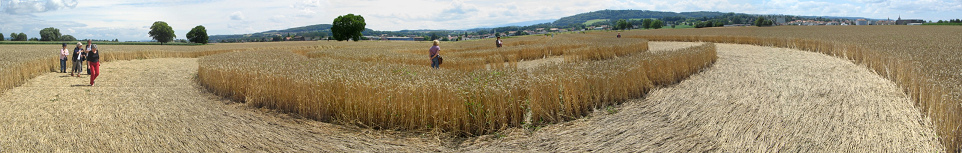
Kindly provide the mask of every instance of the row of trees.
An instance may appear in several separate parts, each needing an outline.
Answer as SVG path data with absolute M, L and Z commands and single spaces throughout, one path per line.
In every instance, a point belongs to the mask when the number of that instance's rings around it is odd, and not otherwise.
M 42 29 L 40 32 L 39 31 L 41 38 L 37 39 L 38 38 L 32 38 L 28 39 L 26 33 L 10 33 L 9 37 L 11 41 L 76 41 L 77 39 L 70 35 L 62 35 L 57 28 L 50 27 Z M 0 35 L 0 42 L 6 39 L 1 32 Z
M 940 20 L 936 23 L 962 23 L 962 19 L 951 19 L 947 21 Z
M 642 19 L 644 20 L 640 20 L 640 24 L 643 29 L 658 29 L 662 28 L 665 24 L 664 21 L 656 19 Z M 627 30 L 633 28 L 634 25 L 639 23 L 633 23 L 634 19 L 630 21 L 625 19 L 621 19 L 616 22 L 614 27 L 613 28 L 613 29 L 618 30 Z
M 167 43 L 173 41 L 176 36 L 173 29 L 166 22 L 162 21 L 157 21 L 150 27 L 151 31 L 148 32 L 149 36 L 156 40 L 162 44 Z M 190 42 L 196 43 L 207 44 L 209 37 L 204 26 L 198 25 L 192 29 L 187 33 L 187 37 Z
M 775 23 L 771 20 L 769 20 L 761 16 L 759 16 L 758 19 L 755 20 L 754 25 L 759 27 L 768 26 L 773 26 L 774 24 Z
M 16 34 L 18 33 L 10 33 L 10 40 L 13 41 L 27 41 L 28 39 L 26 34 L 22 33 Z M 0 36 L 0 41 L 4 41 L 2 40 L 5 39 L 2 35 L 1 33 Z

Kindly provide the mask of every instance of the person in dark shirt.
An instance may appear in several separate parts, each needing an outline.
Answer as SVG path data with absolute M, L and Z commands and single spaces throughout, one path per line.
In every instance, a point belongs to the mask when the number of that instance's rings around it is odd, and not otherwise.
M 82 65 L 83 61 L 81 58 L 82 58 L 83 51 L 82 46 L 83 46 L 81 42 L 78 42 L 77 45 L 73 51 L 71 58 L 72 60 L 72 67 L 71 76 L 75 76 L 79 77 L 82 69 Z M 76 73 L 76 75 L 73 74 Z
M 100 73 L 100 69 L 99 71 L 100 65 L 100 58 L 96 43 L 91 45 L 91 50 L 88 54 L 87 60 L 89 63 L 90 70 L 89 71 L 91 75 L 90 80 L 90 86 L 94 86 L 95 80 L 99 75 Z

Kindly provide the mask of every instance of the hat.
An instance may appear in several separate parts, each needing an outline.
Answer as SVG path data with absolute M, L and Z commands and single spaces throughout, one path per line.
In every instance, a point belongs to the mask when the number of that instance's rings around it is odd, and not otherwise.
M 96 50 L 97 48 L 97 44 L 93 44 L 91 45 L 92 49 Z
M 78 46 L 82 46 L 82 43 L 80 42 L 77 43 Z
M 68 45 L 66 43 L 62 43 L 62 46 L 65 47 Z

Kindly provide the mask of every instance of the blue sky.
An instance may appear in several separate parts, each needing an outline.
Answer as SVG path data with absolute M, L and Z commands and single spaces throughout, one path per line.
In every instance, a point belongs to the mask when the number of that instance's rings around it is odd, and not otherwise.
M 333 18 L 343 14 L 352 13 L 364 16 L 367 22 L 367 27 L 377 30 L 430 29 L 464 29 L 536 20 L 555 19 L 580 13 L 606 9 L 630 9 L 680 12 L 697 11 L 713 11 L 758 14 L 772 14 L 863 17 L 879 19 L 898 17 L 931 20 L 941 20 L 962 18 L 962 0 L 746 0 L 509 0 L 459 0 L 449 1 L 427 0 L 137 0 L 133 1 L 113 0 L 0 0 L 0 33 L 6 35 L 23 32 L 30 37 L 38 37 L 40 28 L 53 27 L 60 29 L 62 34 L 69 34 L 81 39 L 91 38 L 95 39 L 148 40 L 149 26 L 155 21 L 165 21 L 173 27 L 179 39 L 183 39 L 192 27 L 203 24 L 210 34 L 242 34 L 332 22 Z

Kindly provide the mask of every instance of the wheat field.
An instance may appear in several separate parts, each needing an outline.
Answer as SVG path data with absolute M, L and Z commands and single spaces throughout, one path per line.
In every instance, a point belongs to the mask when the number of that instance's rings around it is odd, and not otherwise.
M 786 26 L 764 27 L 713 28 L 686 30 L 656 30 L 628 33 L 627 37 L 648 39 L 655 41 L 692 41 L 745 44 L 791 48 L 817 52 L 842 58 L 867 67 L 879 75 L 892 81 L 899 85 L 907 95 L 913 98 L 919 110 L 930 118 L 947 150 L 954 151 L 962 150 L 962 86 L 958 86 L 962 79 L 962 51 L 962 39 L 958 39 L 958 33 L 962 33 L 962 27 L 955 26 Z
M 586 34 L 561 34 L 554 37 L 532 36 L 505 38 L 505 48 L 496 48 L 492 39 L 441 43 L 442 53 L 446 60 L 439 70 L 430 69 L 427 54 L 428 42 L 329 42 L 325 41 L 307 42 L 218 44 L 198 46 L 121 46 L 101 45 L 103 61 L 182 57 L 199 58 L 197 82 L 215 94 L 257 107 L 268 108 L 321 121 L 378 129 L 418 131 L 439 131 L 464 136 L 474 136 L 495 133 L 509 128 L 542 126 L 581 118 L 596 110 L 646 96 L 652 89 L 675 84 L 711 66 L 717 59 L 715 43 L 731 43 L 792 48 L 832 55 L 866 67 L 882 77 L 895 82 L 931 122 L 943 145 L 950 151 L 962 150 L 962 89 L 957 85 L 962 79 L 960 52 L 962 40 L 950 34 L 962 32 L 962 28 L 938 26 L 840 26 L 836 27 L 754 27 L 665 30 L 638 30 L 621 32 L 626 38 L 618 39 L 608 32 L 590 32 Z M 4 45 L 0 51 L 16 57 L 0 61 L 0 73 L 7 74 L 0 77 L 0 92 L 16 87 L 36 76 L 59 69 L 55 51 L 60 45 Z M 649 41 L 684 41 L 709 43 L 693 43 L 686 48 L 674 51 L 650 52 Z M 556 64 L 529 64 L 547 60 Z
M 517 38 L 505 48 L 496 48 L 486 41 L 473 41 L 441 44 L 446 61 L 439 70 L 429 69 L 424 44 L 363 42 L 340 48 L 289 52 L 269 50 L 220 54 L 204 57 L 200 60 L 199 81 L 215 93 L 259 106 L 278 109 L 320 120 L 383 129 L 425 130 L 434 129 L 465 135 L 478 135 L 490 133 L 507 128 L 559 122 L 578 118 L 585 115 L 592 109 L 619 103 L 627 99 L 640 97 L 656 86 L 672 84 L 681 80 L 714 62 L 714 45 L 708 44 L 689 48 L 684 51 L 665 53 L 648 53 L 648 42 L 643 39 L 628 39 L 606 38 L 602 35 L 576 35 L 572 34 L 552 38 L 533 36 Z M 563 56 L 565 63 L 533 69 L 521 69 L 516 66 L 519 61 Z M 230 59 L 251 59 L 242 61 Z

